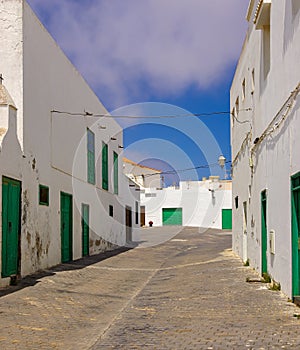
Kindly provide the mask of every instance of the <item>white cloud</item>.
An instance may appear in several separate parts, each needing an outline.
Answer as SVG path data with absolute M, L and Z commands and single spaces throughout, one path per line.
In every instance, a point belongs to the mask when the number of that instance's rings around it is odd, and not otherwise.
M 248 0 L 128 0 L 80 0 L 28 0 L 32 7 L 42 19 L 47 18 L 47 28 L 94 89 L 115 107 L 127 103 L 130 97 L 147 98 L 148 94 L 156 96 L 162 95 L 179 94 L 192 85 L 205 90 L 220 81 L 227 68 L 234 63 L 240 52 L 246 28 L 245 16 Z

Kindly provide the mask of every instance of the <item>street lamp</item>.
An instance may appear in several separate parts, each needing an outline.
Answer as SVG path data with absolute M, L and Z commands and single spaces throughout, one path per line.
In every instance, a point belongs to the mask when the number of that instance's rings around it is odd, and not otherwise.
M 218 163 L 222 169 L 224 168 L 226 159 L 223 155 L 220 155 L 218 159 Z

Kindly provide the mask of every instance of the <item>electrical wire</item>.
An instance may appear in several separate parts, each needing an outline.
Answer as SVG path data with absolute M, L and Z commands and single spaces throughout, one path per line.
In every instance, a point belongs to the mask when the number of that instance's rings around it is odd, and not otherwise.
M 135 175 L 133 176 L 142 176 L 147 177 L 157 175 L 169 175 L 176 174 L 188 171 L 200 169 L 207 169 L 215 166 L 219 166 L 219 164 L 217 163 L 213 163 L 211 164 L 201 165 L 194 167 L 182 169 L 159 172 L 149 174 L 145 174 Z M 226 161 L 225 164 L 227 164 L 231 163 L 231 161 Z
M 235 115 L 235 113 L 231 113 L 232 116 L 234 120 L 238 122 L 240 124 L 250 123 L 251 125 L 251 121 L 250 120 L 246 120 L 242 121 L 238 119 Z M 240 110 L 237 112 L 244 111 L 249 111 L 253 110 L 250 108 L 246 108 L 248 109 Z
M 87 112 L 81 113 L 83 112 L 71 112 L 55 110 L 52 110 L 51 113 L 62 114 L 64 114 L 72 116 L 79 116 L 101 118 L 113 118 L 136 119 L 151 118 L 155 119 L 174 118 L 196 117 L 218 115 L 233 115 L 233 116 L 237 121 L 241 123 L 249 122 L 251 121 L 239 121 L 236 116 L 232 113 L 228 111 L 220 111 L 196 113 L 178 114 L 177 116 L 176 114 L 172 115 L 157 115 L 153 116 L 149 115 L 121 115 L 99 114 L 95 114 Z M 245 108 L 247 109 L 242 109 L 238 111 L 249 111 L 252 109 L 250 108 Z

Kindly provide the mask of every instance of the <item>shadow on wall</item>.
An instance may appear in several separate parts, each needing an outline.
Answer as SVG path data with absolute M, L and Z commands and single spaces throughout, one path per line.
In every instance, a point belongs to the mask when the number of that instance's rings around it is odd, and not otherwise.
M 7 131 L 4 127 L 0 126 L 0 129 L 2 141 L 2 143 L 0 139 L 0 149 L 2 156 L 3 158 L 4 156 L 3 162 L 3 164 L 6 159 L 7 161 L 7 165 L 11 164 L 11 159 L 21 159 L 22 157 L 22 152 L 20 144 L 17 135 L 17 117 L 16 113 L 10 113 L 8 123 L 8 127 Z
M 282 49 L 283 54 L 283 56 L 286 52 L 292 41 L 294 35 L 300 23 L 300 1 L 298 0 L 291 0 L 285 2 L 284 24 L 283 51 Z

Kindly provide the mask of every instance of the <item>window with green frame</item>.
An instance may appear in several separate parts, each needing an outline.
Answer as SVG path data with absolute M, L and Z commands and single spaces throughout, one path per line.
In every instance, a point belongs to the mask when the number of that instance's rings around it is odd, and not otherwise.
M 117 194 L 118 194 L 118 154 L 115 152 L 113 152 L 114 171 L 114 193 Z
M 39 185 L 39 204 L 42 205 L 49 206 L 49 187 L 43 185 Z
M 108 190 L 108 152 L 108 145 L 103 142 L 102 145 L 102 187 L 104 190 Z
M 88 183 L 95 184 L 95 136 L 93 132 L 89 129 L 87 129 L 87 179 Z

